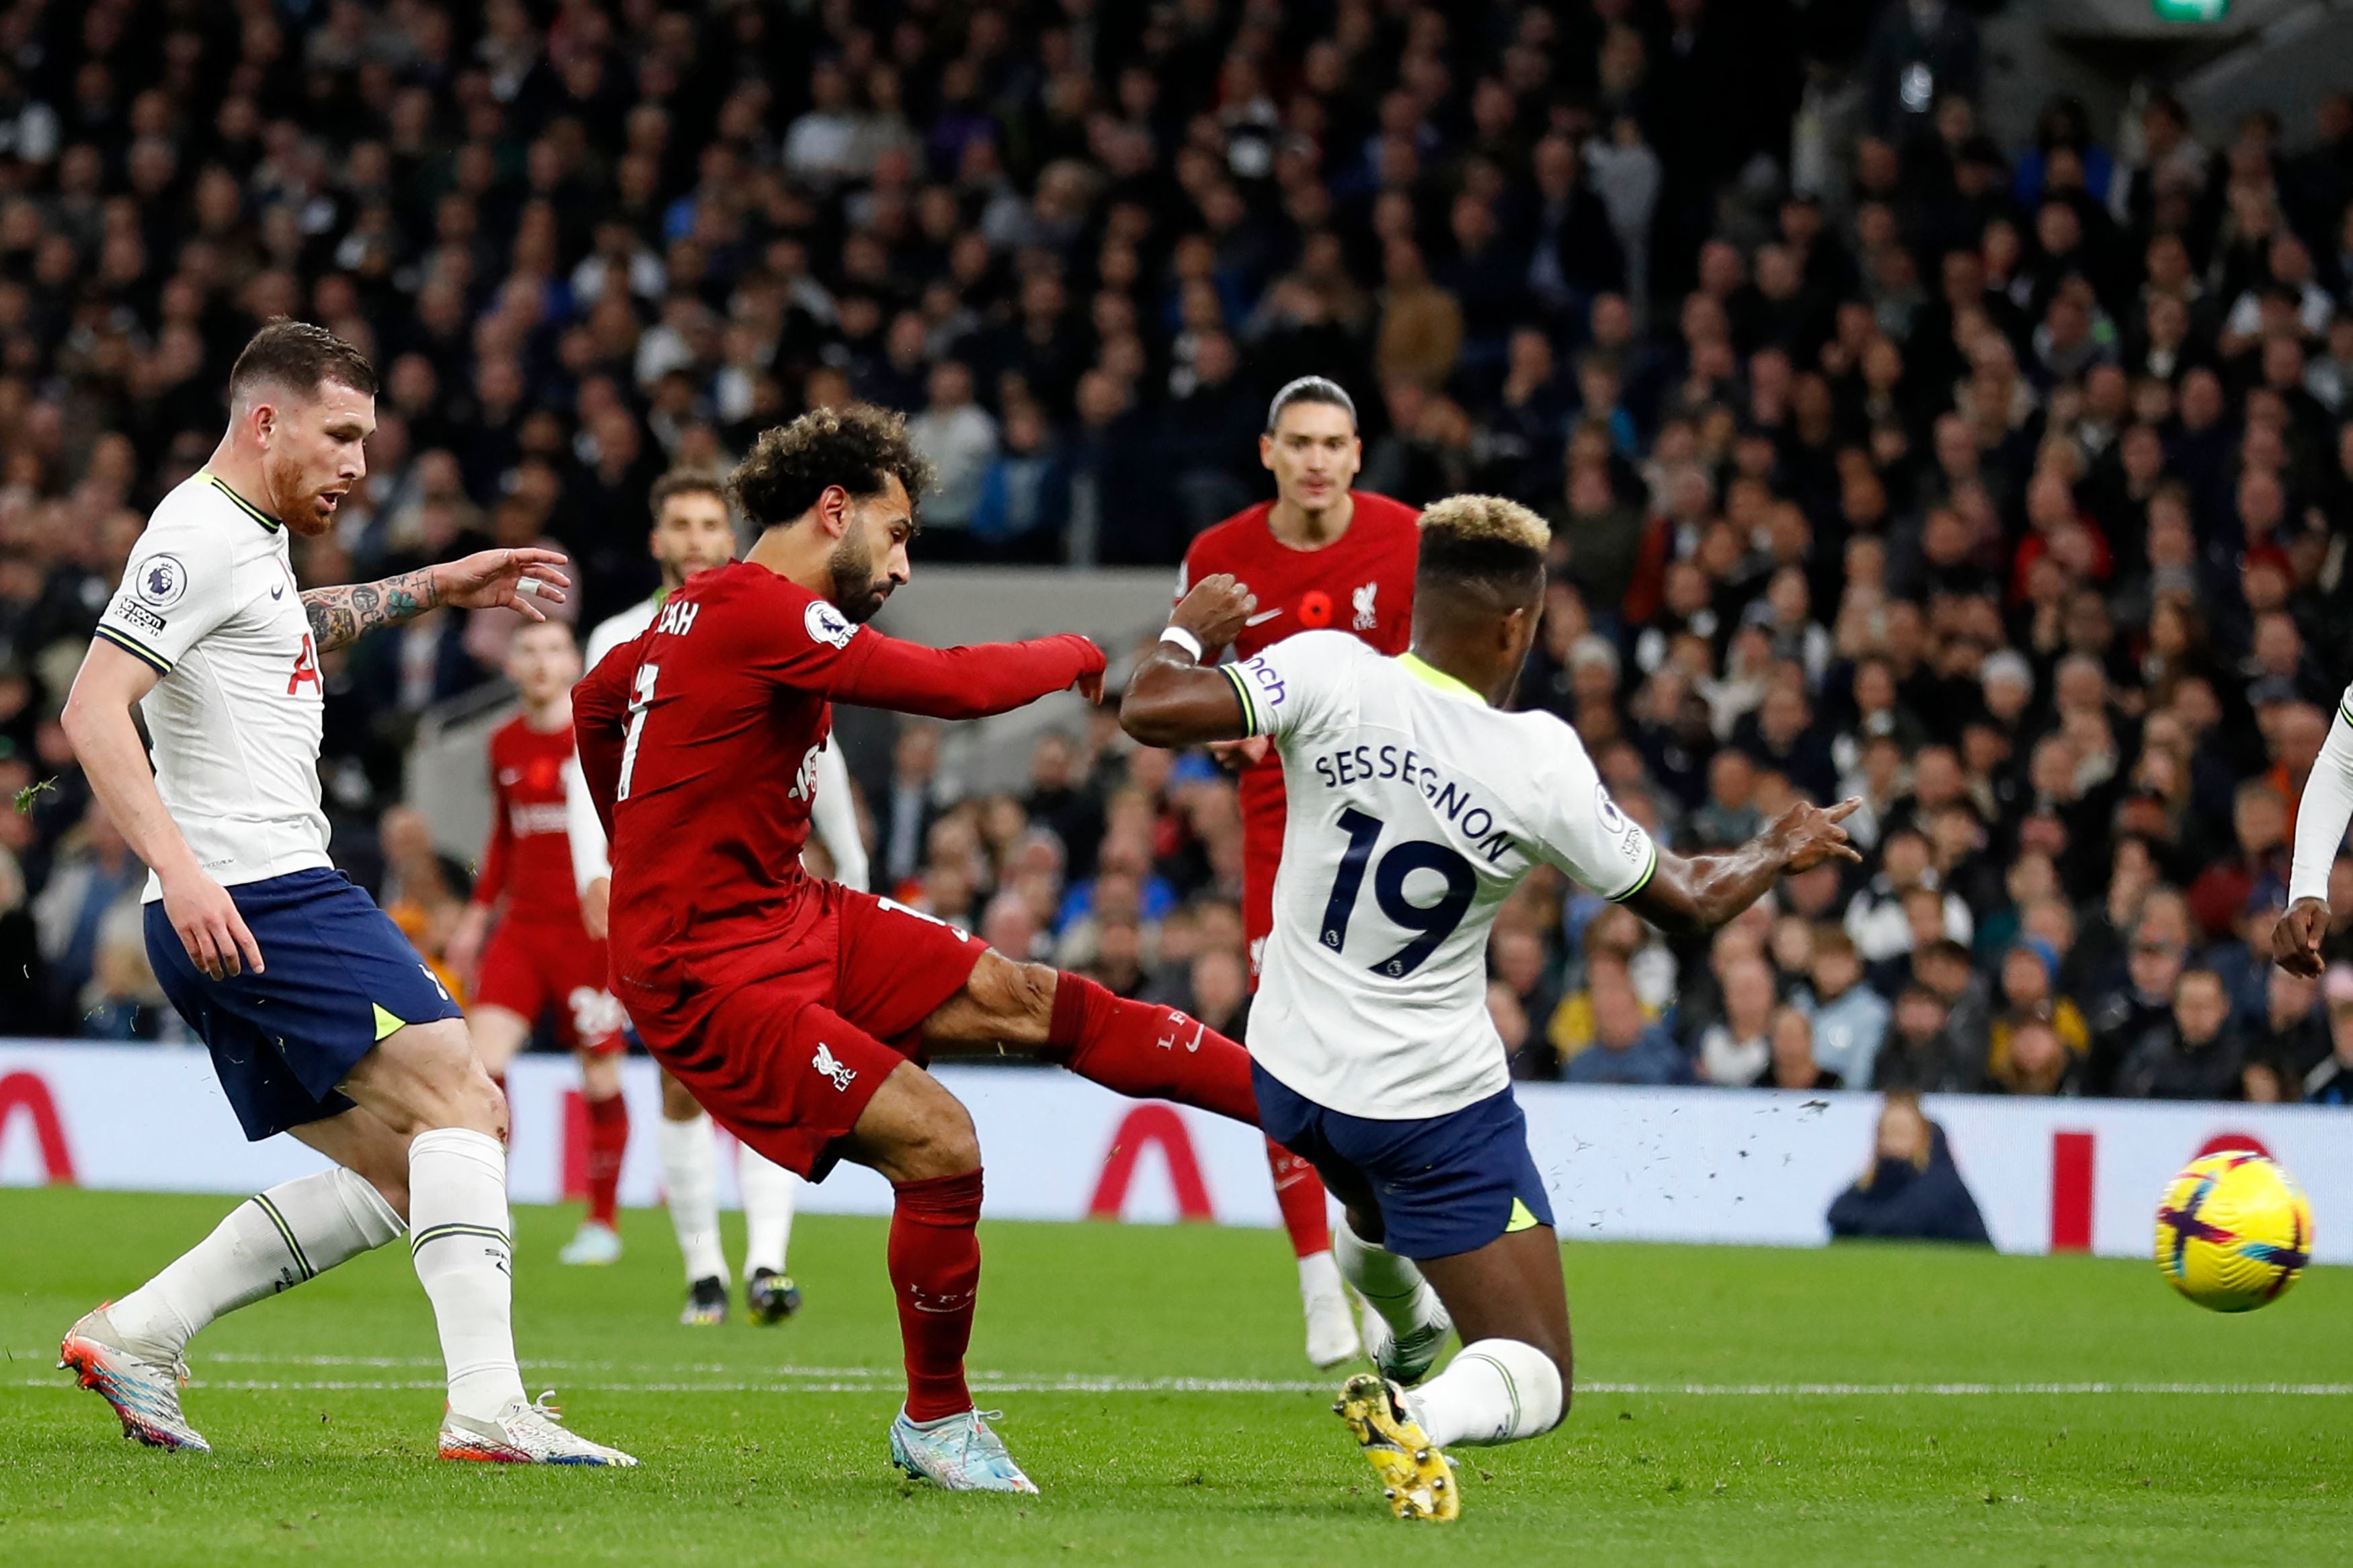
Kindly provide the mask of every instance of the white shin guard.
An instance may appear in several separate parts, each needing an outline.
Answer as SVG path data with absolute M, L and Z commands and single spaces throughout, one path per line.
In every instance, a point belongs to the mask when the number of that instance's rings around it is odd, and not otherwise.
M 659 1121 L 658 1143 L 666 1202 L 684 1264 L 688 1285 L 713 1277 L 723 1281 L 727 1274 L 717 1211 L 717 1141 L 710 1116 L 700 1112 L 690 1121 L 679 1121 L 664 1117 Z
M 406 1226 L 372 1184 L 354 1172 L 339 1167 L 277 1185 L 239 1205 L 199 1244 L 109 1309 L 110 1321 L 134 1346 L 162 1360 L 176 1359 L 191 1338 L 217 1317 L 303 1282 L 398 1236 Z
M 1565 1413 L 1567 1393 L 1559 1370 L 1549 1356 L 1525 1342 L 1488 1338 L 1465 1346 L 1443 1373 L 1407 1393 L 1406 1399 L 1428 1438 L 1439 1447 L 1501 1445 L 1537 1436 L 1557 1425 Z

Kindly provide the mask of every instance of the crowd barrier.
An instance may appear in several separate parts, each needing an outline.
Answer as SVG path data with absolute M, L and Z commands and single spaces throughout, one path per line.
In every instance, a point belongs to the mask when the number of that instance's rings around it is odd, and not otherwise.
M 1828 1204 L 1868 1163 L 1879 1102 L 1875 1095 L 1520 1086 L 1536 1156 L 1564 1237 L 1803 1246 L 1825 1243 Z M 2319 1260 L 2353 1262 L 2353 1114 L 2300 1107 L 1930 1097 L 1926 1109 L 1942 1127 L 1996 1245 L 2005 1251 L 2145 1255 L 2152 1245 L 2154 1207 L 2168 1177 L 2200 1152 L 2223 1146 L 2259 1148 L 2281 1161 L 2312 1196 Z M 997 1218 L 1275 1225 L 1278 1218 L 1257 1133 L 1206 1113 L 1122 1099 L 1055 1069 L 945 1067 L 938 1075 L 973 1110 L 987 1163 L 987 1214 Z M 318 1157 L 290 1139 L 246 1143 L 200 1050 L 0 1041 L 0 1185 L 66 1182 L 100 1189 L 245 1194 L 317 1167 Z M 514 1115 L 510 1181 L 516 1202 L 552 1203 L 581 1189 L 586 1123 L 571 1061 L 535 1056 L 516 1062 L 507 1081 Z M 634 1129 L 620 1187 L 625 1205 L 659 1202 L 652 1127 L 659 1099 L 652 1064 L 634 1058 L 623 1066 Z M 802 1196 L 808 1212 L 881 1214 L 889 1208 L 888 1186 L 869 1172 L 846 1166 Z M 732 1161 L 723 1161 L 724 1202 L 733 1204 Z

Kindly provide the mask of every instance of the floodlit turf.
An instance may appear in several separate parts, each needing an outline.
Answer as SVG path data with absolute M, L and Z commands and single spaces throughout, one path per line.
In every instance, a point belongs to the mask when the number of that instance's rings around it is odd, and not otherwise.
M 1277 1234 L 1188 1228 L 991 1225 L 975 1360 L 1013 1450 L 1045 1490 L 1038 1499 L 952 1497 L 902 1482 L 885 1463 L 884 1427 L 897 1403 L 895 1332 L 876 1221 L 804 1218 L 793 1258 L 809 1306 L 781 1328 L 680 1329 L 676 1256 L 659 1212 L 627 1215 L 628 1260 L 606 1271 L 554 1264 L 571 1216 L 542 1209 L 519 1214 L 519 1339 L 532 1391 L 554 1385 L 575 1426 L 646 1461 L 627 1473 L 440 1465 L 430 1457 L 441 1398 L 433 1328 L 401 1248 L 385 1251 L 221 1322 L 196 1342 L 187 1409 L 218 1450 L 209 1458 L 147 1451 L 123 1441 L 104 1405 L 50 1369 L 59 1331 L 97 1299 L 130 1287 L 215 1222 L 224 1200 L 0 1190 L 0 1563 L 745 1562 L 976 1565 L 1007 1563 L 2310 1563 L 2353 1555 L 2353 1272 L 2320 1269 L 2263 1313 L 2216 1318 L 2177 1300 L 2148 1265 L 1891 1248 L 1799 1252 L 1577 1244 L 1566 1253 L 1584 1388 L 1561 1431 L 1515 1449 L 1461 1452 L 1465 1512 L 1458 1526 L 1401 1526 L 1389 1519 L 1327 1405 L 1335 1382 L 1303 1364 L 1291 1265 Z M 2337 1385 L 2336 1391 L 2190 1392 L 2217 1385 Z

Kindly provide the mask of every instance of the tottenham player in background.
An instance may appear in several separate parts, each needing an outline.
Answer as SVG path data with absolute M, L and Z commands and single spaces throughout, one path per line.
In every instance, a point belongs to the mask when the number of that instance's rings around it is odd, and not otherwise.
M 1337 1247 L 1341 1269 L 1377 1312 L 1371 1352 L 1379 1372 L 1350 1380 L 1339 1405 L 1400 1517 L 1453 1518 L 1459 1505 L 1442 1445 L 1504 1443 L 1544 1433 L 1565 1415 L 1571 1383 L 1570 1333 L 1556 1239 L 1484 993 L 1487 933 L 1503 901 L 1540 860 L 1667 930 L 1699 934 L 1727 922 L 1787 873 L 1856 854 L 1838 823 L 1858 805 L 1794 806 L 1747 846 L 1689 859 L 1662 849 L 1612 801 L 1574 731 L 1550 714 L 1500 712 L 1536 633 L 1545 583 L 1546 524 L 1523 506 L 1492 498 L 1461 495 L 1422 514 L 1411 649 L 1393 659 L 1336 631 L 1309 631 L 1223 668 L 1200 662 L 1244 625 L 1256 602 L 1229 576 L 1197 585 L 1129 682 L 1121 720 L 1135 739 L 1160 747 L 1268 735 L 1282 757 L 1289 805 L 1273 927 L 1247 1037 L 1263 1131 L 1312 1161 L 1345 1208 Z M 1455 1327 L 1465 1347 L 1446 1372 L 1417 1387 Z
M 686 1269 L 687 1297 L 681 1321 L 690 1326 L 723 1324 L 728 1313 L 727 1268 L 717 1211 L 717 1135 L 711 1118 L 675 1078 L 662 1070 L 659 1148 L 665 1199 Z M 649 494 L 652 525 L 649 545 L 662 579 L 656 594 L 600 623 L 588 637 L 583 664 L 592 669 L 613 649 L 647 630 L 668 598 L 695 574 L 727 564 L 739 542 L 723 477 L 678 469 L 658 480 Z M 786 1267 L 798 1178 L 739 1142 L 735 1164 L 747 1229 L 744 1272 L 746 1305 L 755 1322 L 774 1324 L 798 1310 L 802 1297 Z M 863 891 L 867 885 L 868 863 L 847 769 L 838 743 L 829 739 L 818 759 L 810 821 L 841 885 Z M 586 923 L 599 942 L 606 940 L 612 876 L 607 837 L 575 758 L 565 767 L 567 832 Z
M 1355 405 L 1344 388 L 1324 377 L 1303 377 L 1283 385 L 1271 401 L 1259 456 L 1276 479 L 1277 499 L 1258 504 L 1203 531 L 1187 549 L 1176 590 L 1181 602 L 1189 584 L 1219 573 L 1233 577 L 1259 604 L 1234 640 L 1235 655 L 1245 658 L 1301 630 L 1329 628 L 1352 634 L 1383 655 L 1403 653 L 1409 636 L 1417 543 L 1416 508 L 1352 488 L 1362 457 Z M 1333 1256 L 1326 1198 L 1311 1165 L 1270 1141 L 1266 1146 L 1279 1206 L 1297 1258 L 1309 1359 L 1319 1367 L 1334 1365 L 1360 1352 L 1359 1334 Z M 1274 878 L 1282 857 L 1285 813 L 1282 768 L 1262 737 L 1212 747 L 1240 775 L 1239 795 L 1244 827 L 1243 919 L 1250 984 L 1255 991 L 1271 919 Z
M 364 468 L 377 378 L 364 355 L 320 327 L 280 320 L 258 331 L 231 369 L 229 426 L 206 466 L 164 498 L 136 545 L 69 695 L 63 721 L 98 800 L 152 873 L 145 895 L 147 952 L 163 989 L 209 1048 L 225 1096 L 252 1141 L 287 1132 L 335 1162 L 336 1168 L 280 1184 L 240 1205 L 206 1239 L 133 1292 L 83 1317 L 65 1336 L 61 1362 L 113 1406 L 128 1435 L 153 1446 L 206 1449 L 177 1399 L 184 1347 L 208 1322 L 408 1233 L 415 1268 L 435 1311 L 448 1370 L 443 1458 L 630 1465 L 635 1459 L 572 1434 L 524 1394 L 512 1344 L 504 1100 L 479 1064 L 459 1011 L 388 917 L 331 865 L 318 772 L 323 699 L 317 655 L 439 606 L 507 606 L 543 620 L 533 599 L 562 597 L 561 555 L 530 549 L 490 551 L 375 584 L 300 591 L 291 570 L 288 534 L 323 534 Z M 153 742 L 153 769 L 132 712 L 137 706 Z

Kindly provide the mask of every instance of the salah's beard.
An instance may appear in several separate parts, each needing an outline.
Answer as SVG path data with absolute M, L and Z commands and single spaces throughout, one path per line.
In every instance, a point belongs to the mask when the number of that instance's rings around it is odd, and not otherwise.
M 852 624 L 863 624 L 880 610 L 888 592 L 877 594 L 871 552 L 846 536 L 837 546 L 828 562 L 833 584 L 832 604 Z

